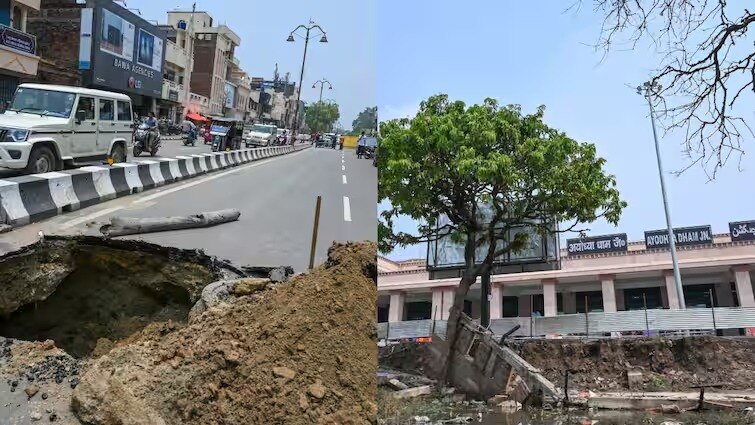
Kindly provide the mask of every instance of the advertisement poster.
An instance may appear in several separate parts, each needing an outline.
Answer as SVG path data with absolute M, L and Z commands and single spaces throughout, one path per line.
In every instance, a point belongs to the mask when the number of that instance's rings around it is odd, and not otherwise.
M 230 108 L 234 107 L 235 103 L 235 92 L 236 88 L 233 85 L 226 83 L 225 88 L 225 107 Z
M 128 61 L 133 61 L 135 26 L 122 18 L 106 9 L 103 9 L 103 14 L 101 32 L 100 50 Z
M 79 69 L 83 70 L 87 70 L 91 69 L 91 65 L 93 30 L 93 9 L 89 8 L 82 9 L 81 16 L 80 42 L 79 57 Z
M 159 72 L 161 71 L 162 59 L 163 41 L 152 34 L 143 29 L 139 29 L 139 45 L 137 63 Z

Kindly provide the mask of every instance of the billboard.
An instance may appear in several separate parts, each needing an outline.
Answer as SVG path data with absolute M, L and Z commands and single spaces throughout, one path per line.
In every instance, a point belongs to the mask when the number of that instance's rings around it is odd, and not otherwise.
M 224 87 L 225 93 L 225 102 L 224 106 L 227 108 L 233 108 L 235 104 L 235 99 L 236 87 L 230 83 L 226 82 Z
M 110 0 L 87 0 L 87 8 L 82 13 L 81 44 L 80 59 L 80 69 L 90 71 L 85 74 L 86 85 L 107 87 L 112 90 L 154 97 L 161 97 L 163 76 L 162 71 L 164 61 L 166 37 L 164 32 L 140 17 Z M 87 22 L 91 13 L 92 24 Z M 92 46 L 90 51 L 84 51 L 88 46 Z
M 498 242 L 500 248 L 502 248 L 519 233 L 525 233 L 529 236 L 528 245 L 518 252 L 511 252 L 494 259 L 494 265 L 503 265 L 546 262 L 557 259 L 559 254 L 558 238 L 555 233 L 549 233 L 544 236 L 534 226 L 522 226 L 509 230 L 506 238 Z M 428 243 L 428 254 L 427 267 L 431 270 L 438 269 L 461 268 L 465 263 L 465 243 L 461 241 L 456 241 L 449 232 L 439 231 L 432 241 Z M 483 244 L 477 248 L 475 258 L 480 262 L 488 251 L 488 244 Z M 440 216 L 437 221 L 437 228 L 442 230 L 445 225 L 450 224 L 450 220 L 445 216 Z

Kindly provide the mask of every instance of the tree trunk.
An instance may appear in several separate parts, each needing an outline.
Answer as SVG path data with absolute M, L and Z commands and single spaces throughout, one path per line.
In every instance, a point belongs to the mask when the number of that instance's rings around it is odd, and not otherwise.
M 478 276 L 477 266 L 465 271 L 459 284 L 455 291 L 454 303 L 449 313 L 449 318 L 447 322 L 446 337 L 448 348 L 442 369 L 441 382 L 448 383 L 452 372 L 453 364 L 453 360 L 458 334 L 458 328 L 463 310 L 465 298 L 471 287 L 476 281 Z
M 235 209 L 224 210 L 209 212 L 205 212 L 193 215 L 180 217 L 144 218 L 111 217 L 111 223 L 101 227 L 100 232 L 107 237 L 112 237 L 136 234 L 157 232 L 195 228 L 206 227 L 238 220 L 240 215 L 240 211 Z

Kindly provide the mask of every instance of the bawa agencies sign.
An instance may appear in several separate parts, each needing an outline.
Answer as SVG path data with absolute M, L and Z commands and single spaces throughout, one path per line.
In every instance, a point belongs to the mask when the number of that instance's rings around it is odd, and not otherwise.
M 164 33 L 156 27 L 112 1 L 98 0 L 88 0 L 87 9 L 83 9 L 80 39 L 80 69 L 89 71 L 90 84 L 97 86 L 105 86 L 116 90 L 153 97 L 160 97 L 162 93 L 163 69 L 166 39 Z

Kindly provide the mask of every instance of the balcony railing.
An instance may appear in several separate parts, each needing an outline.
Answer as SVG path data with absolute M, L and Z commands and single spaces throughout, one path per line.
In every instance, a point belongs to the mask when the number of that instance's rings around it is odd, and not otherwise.
M 494 334 L 499 336 L 518 325 L 519 329 L 513 333 L 512 337 L 543 337 L 557 335 L 563 336 L 598 337 L 602 335 L 632 334 L 648 336 L 678 332 L 707 331 L 748 328 L 755 328 L 755 308 L 729 307 L 716 307 L 679 310 L 655 309 L 603 313 L 573 314 L 550 317 L 522 317 L 497 319 L 491 320 L 490 328 Z M 433 333 L 443 336 L 446 331 L 446 320 L 418 320 L 378 324 L 378 339 L 398 339 L 430 337 Z
M 0 45 L 12 50 L 30 55 L 36 56 L 37 43 L 35 36 L 13 28 L 0 24 Z

